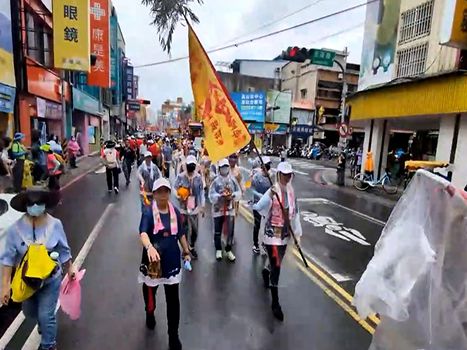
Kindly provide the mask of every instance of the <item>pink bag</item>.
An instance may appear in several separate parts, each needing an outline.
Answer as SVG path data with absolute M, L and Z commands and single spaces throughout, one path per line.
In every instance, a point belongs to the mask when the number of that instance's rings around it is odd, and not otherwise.
M 84 276 L 86 270 L 84 269 L 75 274 L 77 279 L 70 281 L 67 273 L 61 284 L 59 297 L 59 301 L 63 312 L 69 316 L 71 320 L 75 320 L 79 319 L 81 312 L 81 289 L 80 282 Z

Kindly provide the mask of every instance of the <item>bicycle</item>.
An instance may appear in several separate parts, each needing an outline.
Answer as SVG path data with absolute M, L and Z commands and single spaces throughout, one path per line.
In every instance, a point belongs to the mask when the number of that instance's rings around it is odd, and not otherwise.
M 375 180 L 373 174 L 369 175 L 365 173 L 360 173 L 356 175 L 353 180 L 353 185 L 357 190 L 362 191 L 367 191 L 370 187 L 374 188 L 380 185 L 386 193 L 391 194 L 397 194 L 399 184 L 393 179 L 391 177 L 390 173 L 386 170 L 382 177 L 378 180 Z

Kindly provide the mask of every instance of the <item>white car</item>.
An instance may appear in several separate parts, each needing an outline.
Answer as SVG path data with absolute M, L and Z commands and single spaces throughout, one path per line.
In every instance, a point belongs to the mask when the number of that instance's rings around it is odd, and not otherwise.
M 16 195 L 14 194 L 0 193 L 0 256 L 3 255 L 6 238 L 5 234 L 8 227 L 20 218 L 24 214 L 11 208 L 10 203 L 11 199 Z M 0 282 L 2 277 L 2 269 L 0 269 Z

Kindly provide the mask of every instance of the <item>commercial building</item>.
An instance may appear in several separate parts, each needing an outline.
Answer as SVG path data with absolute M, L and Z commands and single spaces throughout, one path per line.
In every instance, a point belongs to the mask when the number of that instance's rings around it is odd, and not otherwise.
M 356 92 L 359 74 L 359 65 L 347 63 L 347 50 L 339 51 L 327 49 L 322 50 L 335 52 L 335 61 L 339 62 L 330 67 L 312 64 L 308 60 L 303 63 L 295 62 L 289 62 L 281 69 L 281 90 L 292 92 L 292 127 L 291 131 L 293 142 L 310 143 L 313 139 L 331 145 L 337 145 L 339 141 L 339 136 L 336 125 L 340 123 L 345 79 L 348 93 Z M 311 125 L 319 125 L 320 129 L 312 133 Z
M 467 181 L 467 165 L 461 155 L 467 151 L 467 77 L 464 72 L 466 65 L 466 51 L 444 45 L 444 43 L 467 49 L 467 39 L 461 23 L 456 21 L 465 17 L 467 7 L 464 1 L 430 0 L 396 0 L 388 2 L 384 1 L 368 4 L 359 85 L 358 92 L 347 101 L 352 125 L 365 128 L 364 151 L 373 153 L 377 176 L 381 175 L 390 162 L 388 153 L 398 149 L 409 154 L 416 160 L 436 160 L 452 163 L 450 175 L 454 184 L 463 188 Z

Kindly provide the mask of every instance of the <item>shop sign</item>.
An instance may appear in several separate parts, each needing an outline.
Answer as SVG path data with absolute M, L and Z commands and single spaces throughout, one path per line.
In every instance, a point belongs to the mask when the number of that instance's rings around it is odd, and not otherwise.
M 250 134 L 259 134 L 263 133 L 264 129 L 264 124 L 262 123 L 246 123 L 247 127 Z
M 73 88 L 73 105 L 74 109 L 77 109 L 87 113 L 96 115 L 100 115 L 100 108 L 98 100 L 90 96 L 84 92 L 76 88 Z
M 15 81 L 14 63 L 13 54 L 13 46 L 11 26 L 11 18 L 10 1 L 2 1 L 2 5 L 0 7 L 0 83 L 2 83 L 11 86 L 16 86 Z M 1 109 L 6 107 L 0 107 Z
M 313 127 L 309 125 L 296 125 L 291 128 L 291 132 L 294 136 L 298 135 L 303 136 L 311 136 L 311 135 L 313 132 Z
M 30 94 L 45 98 L 57 102 L 61 102 L 61 81 L 60 77 L 53 72 L 39 66 L 34 62 L 30 60 L 27 60 L 27 69 L 28 91 Z M 66 82 L 65 87 L 65 95 L 68 101 L 69 97 L 68 85 Z
M 444 5 L 440 33 L 440 44 L 462 49 L 467 49 L 467 2 L 464 0 L 445 0 Z
M 110 66 L 110 5 L 110 0 L 91 0 L 90 3 L 91 47 L 91 53 L 96 56 L 96 60 L 95 65 L 91 67 L 91 70 L 88 76 L 88 85 L 97 86 L 105 88 L 111 87 Z
M 260 92 L 235 92 L 231 93 L 231 97 L 235 104 L 241 116 L 244 121 L 253 121 L 263 123 L 265 118 L 266 96 L 264 92 L 258 91 Z
M 10 87 L 6 85 L 0 84 L 0 112 L 11 113 L 13 113 L 14 109 L 15 92 L 16 92 L 15 88 Z
M 36 98 L 36 109 L 37 117 L 42 118 L 57 120 L 61 120 L 63 115 L 62 110 L 62 106 L 59 104 L 48 101 L 41 98 Z
M 276 135 L 283 135 L 287 133 L 287 130 L 288 128 L 286 124 L 281 124 L 265 123 L 264 125 L 264 129 L 266 133 Z
M 89 0 L 53 0 L 53 29 L 54 63 L 56 68 L 70 70 L 89 72 L 90 68 L 89 14 Z

